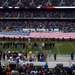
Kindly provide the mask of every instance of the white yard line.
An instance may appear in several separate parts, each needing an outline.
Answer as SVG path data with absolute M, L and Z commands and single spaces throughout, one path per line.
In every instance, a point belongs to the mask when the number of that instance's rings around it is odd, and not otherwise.
M 60 53 L 57 42 L 56 41 L 56 45 L 59 56 L 60 54 Z
M 75 48 L 69 41 L 69 43 L 74 50 L 75 52 Z
M 11 47 L 7 49 L 4 51 L 5 52 L 9 51 Z
M 25 52 L 25 48 L 21 51 Z

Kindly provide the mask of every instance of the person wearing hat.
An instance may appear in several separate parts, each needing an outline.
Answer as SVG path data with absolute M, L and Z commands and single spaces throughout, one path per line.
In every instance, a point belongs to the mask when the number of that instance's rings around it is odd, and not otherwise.
M 10 61 L 12 61 L 12 57 L 10 57 Z
M 29 55 L 31 56 L 32 52 L 33 51 L 29 51 Z

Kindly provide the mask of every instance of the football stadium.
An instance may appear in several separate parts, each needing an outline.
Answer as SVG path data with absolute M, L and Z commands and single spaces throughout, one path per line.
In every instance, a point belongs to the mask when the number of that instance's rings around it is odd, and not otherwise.
M 0 75 L 75 75 L 75 0 L 0 0 Z

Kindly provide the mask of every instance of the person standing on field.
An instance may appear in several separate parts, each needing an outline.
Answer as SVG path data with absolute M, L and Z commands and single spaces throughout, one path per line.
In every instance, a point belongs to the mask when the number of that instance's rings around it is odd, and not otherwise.
M 54 55 L 54 60 L 56 60 L 57 56 L 56 52 Z
M 71 60 L 74 60 L 74 53 L 72 51 L 71 56 Z

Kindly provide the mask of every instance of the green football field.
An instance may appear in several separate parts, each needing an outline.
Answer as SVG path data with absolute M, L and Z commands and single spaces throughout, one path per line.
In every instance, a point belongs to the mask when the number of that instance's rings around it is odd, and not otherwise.
M 45 39 L 41 40 L 42 39 L 36 40 L 38 39 L 33 39 L 30 41 L 31 45 L 29 45 L 27 49 L 25 48 L 20 47 L 20 48 L 11 47 L 9 48 L 5 47 L 7 48 L 3 48 L 0 44 L 0 50 L 4 52 L 7 52 L 8 50 L 13 51 L 21 51 L 26 52 L 33 51 L 31 52 L 35 53 L 35 51 L 40 51 L 38 52 L 43 51 L 45 50 L 46 52 L 46 50 L 49 51 L 51 50 L 51 52 L 53 55 L 56 51 L 57 54 L 71 54 L 69 53 L 74 52 L 75 54 L 75 41 L 50 41 L 50 39 L 46 39 L 45 41 Z M 46 49 L 41 47 L 41 43 L 44 42 L 48 42 L 46 43 L 51 42 L 55 42 L 55 44 L 54 48 L 48 48 Z M 11 40 L 7 41 L 9 40 L 2 41 L 4 40 L 0 40 L 1 44 L 3 42 L 18 42 L 16 43 L 21 42 L 23 43 L 23 42 L 27 44 L 29 44 L 29 43 L 28 39 L 22 40 L 17 40 L 13 41 L 11 38 Z M 32 44 L 35 42 L 39 43 L 38 44 L 38 47 L 36 48 L 32 48 Z

